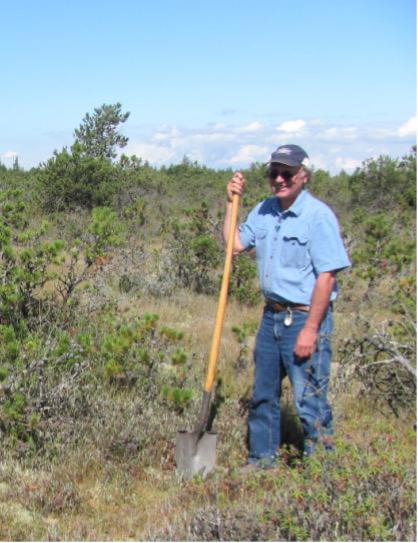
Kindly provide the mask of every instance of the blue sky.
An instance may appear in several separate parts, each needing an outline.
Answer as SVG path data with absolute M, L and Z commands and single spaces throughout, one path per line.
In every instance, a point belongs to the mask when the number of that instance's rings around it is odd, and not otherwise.
M 152 0 L 36 0 L 0 0 L 1 31 L 0 36 L 0 161 L 9 166 L 16 154 L 25 169 L 48 159 L 54 150 L 73 143 L 73 132 L 86 113 L 103 104 L 119 102 L 130 115 L 122 130 L 130 140 L 125 152 L 135 154 L 157 165 L 179 162 L 184 155 L 212 167 L 246 167 L 253 161 L 264 161 L 280 143 L 298 143 L 306 148 L 316 168 L 351 171 L 365 159 L 385 154 L 397 157 L 407 153 L 416 139 L 416 0 Z

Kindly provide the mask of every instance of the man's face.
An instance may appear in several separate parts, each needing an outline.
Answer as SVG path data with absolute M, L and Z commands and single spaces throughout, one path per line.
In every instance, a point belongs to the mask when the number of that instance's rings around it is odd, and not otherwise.
M 292 203 L 297 197 L 302 190 L 305 184 L 308 180 L 308 175 L 302 166 L 293 167 L 278 163 L 271 163 L 269 170 L 269 179 L 272 193 L 283 201 Z

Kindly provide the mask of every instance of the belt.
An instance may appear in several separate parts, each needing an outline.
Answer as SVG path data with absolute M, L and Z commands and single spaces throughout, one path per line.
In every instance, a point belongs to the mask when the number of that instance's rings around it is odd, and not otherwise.
M 277 302 L 273 300 L 266 299 L 266 307 L 270 308 L 275 312 L 287 311 L 289 309 L 296 311 L 300 311 L 309 312 L 310 308 L 310 305 L 297 304 L 289 302 L 283 303 Z

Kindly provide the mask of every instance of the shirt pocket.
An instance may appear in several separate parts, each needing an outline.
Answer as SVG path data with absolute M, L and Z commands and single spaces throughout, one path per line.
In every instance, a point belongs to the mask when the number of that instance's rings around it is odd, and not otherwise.
M 255 236 L 255 243 L 256 247 L 257 259 L 261 257 L 265 250 L 267 239 L 267 229 L 263 228 L 259 228 L 257 227 L 254 232 Z
M 262 243 L 265 241 L 267 234 L 267 229 L 257 227 L 255 230 L 255 234 L 256 244 L 258 243 Z
M 283 236 L 283 243 L 280 260 L 282 267 L 303 268 L 307 264 L 308 256 L 308 237 L 301 235 L 290 235 L 288 236 Z

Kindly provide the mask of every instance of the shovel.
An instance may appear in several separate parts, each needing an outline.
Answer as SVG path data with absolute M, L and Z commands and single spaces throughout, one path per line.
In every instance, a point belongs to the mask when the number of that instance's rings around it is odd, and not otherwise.
M 214 387 L 221 336 L 223 325 L 230 277 L 235 234 L 239 203 L 239 194 L 233 194 L 231 219 L 227 242 L 226 254 L 222 281 L 217 310 L 210 354 L 203 394 L 202 405 L 198 419 L 193 431 L 178 431 L 176 438 L 175 459 L 178 472 L 185 478 L 192 478 L 196 473 L 205 477 L 216 465 L 216 447 L 217 433 L 208 430 L 208 424 L 213 391 Z

